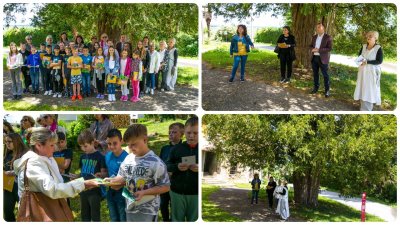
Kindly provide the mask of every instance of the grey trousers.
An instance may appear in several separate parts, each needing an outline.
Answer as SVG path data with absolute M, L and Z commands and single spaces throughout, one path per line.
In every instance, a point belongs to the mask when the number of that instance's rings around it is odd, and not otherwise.
M 22 84 L 20 75 L 21 69 L 19 68 L 15 69 L 10 69 L 10 73 L 12 81 L 12 94 L 15 95 L 22 95 Z
M 153 215 L 138 213 L 131 213 L 127 212 L 126 215 L 127 222 L 157 222 L 157 215 Z
M 373 105 L 374 105 L 373 103 L 361 100 L 360 99 L 361 108 L 360 106 L 360 111 L 372 111 L 373 109 Z

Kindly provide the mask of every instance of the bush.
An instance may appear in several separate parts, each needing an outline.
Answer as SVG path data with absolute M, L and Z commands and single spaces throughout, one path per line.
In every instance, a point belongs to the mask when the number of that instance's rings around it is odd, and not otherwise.
M 255 42 L 270 43 L 276 43 L 279 37 L 282 33 L 282 29 L 280 28 L 276 28 L 268 27 L 266 28 L 258 29 L 255 38 Z
M 177 48 L 179 51 L 179 55 L 183 56 L 196 57 L 198 56 L 198 35 L 191 35 L 183 33 L 179 33 L 176 38 Z
M 41 29 L 28 27 L 29 28 L 10 28 L 4 31 L 3 38 L 3 46 L 9 46 L 10 43 L 13 42 L 17 43 L 18 46 L 20 42 L 25 42 L 25 37 L 28 35 L 32 35 L 33 39 L 33 43 L 35 46 L 39 46 L 41 42 L 42 43 L 45 42 L 46 36 L 49 34 Z M 52 33 L 54 40 L 57 40 L 57 36 L 53 35 Z
M 221 41 L 230 42 L 232 37 L 236 34 L 236 27 L 231 27 L 233 26 L 227 27 L 229 26 L 225 26 L 221 28 L 215 33 L 214 39 L 218 41 Z

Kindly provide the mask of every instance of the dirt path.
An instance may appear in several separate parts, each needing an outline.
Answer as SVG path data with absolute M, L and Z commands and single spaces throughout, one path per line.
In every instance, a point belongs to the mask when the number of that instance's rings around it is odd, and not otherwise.
M 119 111 L 195 111 L 198 107 L 198 89 L 193 87 L 180 85 L 175 88 L 175 91 L 171 92 L 158 92 L 157 90 L 153 96 L 149 95 L 144 96 L 141 102 L 133 103 L 129 101 L 127 102 L 118 101 L 121 95 L 120 89 L 117 88 L 116 95 L 117 101 L 108 103 L 107 98 L 101 100 L 92 95 L 90 98 L 85 98 L 81 101 L 72 102 L 69 98 L 54 98 L 51 96 L 24 94 L 21 101 L 31 104 L 37 105 L 44 104 L 49 105 L 66 106 L 89 107 L 96 110 Z M 12 101 L 11 86 L 11 80 L 8 72 L 3 70 L 3 102 Z
M 303 91 L 286 88 L 283 86 L 274 86 L 259 82 L 254 82 L 250 80 L 243 82 L 238 82 L 238 78 L 232 83 L 228 82 L 229 76 L 229 72 L 216 69 L 208 69 L 204 63 L 202 69 L 202 101 L 204 110 L 219 111 L 295 111 L 357 111 L 358 107 L 330 98 L 326 98 L 321 94 L 316 96 L 305 93 Z
M 210 195 L 210 200 L 219 206 L 218 207 L 245 221 L 260 222 L 278 222 L 282 219 L 275 213 L 275 211 L 269 208 L 266 199 L 259 199 L 258 204 L 250 204 L 251 200 L 248 196 L 249 190 L 231 187 L 221 187 L 220 191 L 215 192 Z M 297 218 L 289 217 L 288 222 L 297 222 L 302 221 Z

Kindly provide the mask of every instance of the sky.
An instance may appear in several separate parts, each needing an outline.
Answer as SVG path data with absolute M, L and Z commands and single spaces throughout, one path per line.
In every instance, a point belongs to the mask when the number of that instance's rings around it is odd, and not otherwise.
M 32 3 L 28 3 L 27 6 L 26 14 L 20 14 L 22 13 L 15 14 L 16 18 L 16 22 L 14 22 L 10 23 L 10 26 L 30 26 L 31 20 L 34 16 L 34 14 L 35 13 L 31 12 L 34 6 Z

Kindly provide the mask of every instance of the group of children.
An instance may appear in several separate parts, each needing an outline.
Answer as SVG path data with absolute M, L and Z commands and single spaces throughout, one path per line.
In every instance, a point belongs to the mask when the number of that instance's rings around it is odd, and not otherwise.
M 175 38 L 169 39 L 168 44 L 164 41 L 159 42 L 159 51 L 155 50 L 155 42 L 149 42 L 146 36 L 146 42 L 140 40 L 133 51 L 129 48 L 115 48 L 113 43 L 110 39 L 105 43 L 94 42 L 89 45 L 84 45 L 80 37 L 80 42 L 69 42 L 68 46 L 62 38 L 58 45 L 42 43 L 39 50 L 35 45 L 29 45 L 29 52 L 26 43 L 20 43 L 20 51 L 14 42 L 10 43 L 10 51 L 7 58 L 7 67 L 10 72 L 12 83 L 12 93 L 14 99 L 21 99 L 23 92 L 30 92 L 34 94 L 39 94 L 39 85 L 42 84 L 43 94 L 60 98 L 64 95 L 72 100 L 81 100 L 85 97 L 90 97 L 92 93 L 92 83 L 97 92 L 96 98 L 101 99 L 105 98 L 107 88 L 108 101 L 116 101 L 116 90 L 119 85 L 121 92 L 120 100 L 136 102 L 141 100 L 140 97 L 145 94 L 153 95 L 155 90 L 166 91 L 174 90 L 177 79 L 177 66 L 178 52 L 175 46 Z M 23 91 L 20 76 L 22 71 L 25 82 L 25 88 Z M 161 87 L 159 87 L 159 76 L 161 81 Z M 32 90 L 28 90 L 31 82 Z M 132 90 L 130 95 L 130 85 Z
M 157 221 L 158 211 L 161 205 L 163 221 L 196 221 L 198 216 L 198 119 L 194 117 L 187 120 L 186 124 L 176 123 L 171 124 L 169 128 L 169 136 L 170 144 L 163 147 L 159 158 L 148 146 L 149 139 L 146 126 L 139 124 L 130 125 L 123 135 L 118 129 L 113 129 L 108 132 L 107 139 L 108 152 L 104 155 L 95 149 L 94 145 L 95 139 L 89 129 L 82 131 L 78 138 L 78 143 L 84 154 L 80 157 L 79 166 L 81 172 L 78 176 L 69 173 L 72 157 L 72 150 L 68 149 L 64 133 L 58 132 L 58 149 L 53 155 L 59 164 L 60 173 L 64 176 L 65 182 L 82 176 L 85 180 L 100 178 L 99 182 L 109 183 L 108 191 L 102 186 L 85 191 L 80 194 L 82 221 L 100 221 L 101 211 L 100 207 L 102 199 L 106 197 L 111 222 L 133 221 L 150 222 Z M 121 147 L 124 143 L 128 145 L 129 154 Z M 182 142 L 183 133 L 186 137 L 186 142 Z M 184 161 L 188 158 L 193 158 L 193 161 Z M 167 211 L 170 206 L 171 214 Z M 64 160 L 57 160 L 60 156 Z M 165 195 L 170 195 L 170 200 Z

